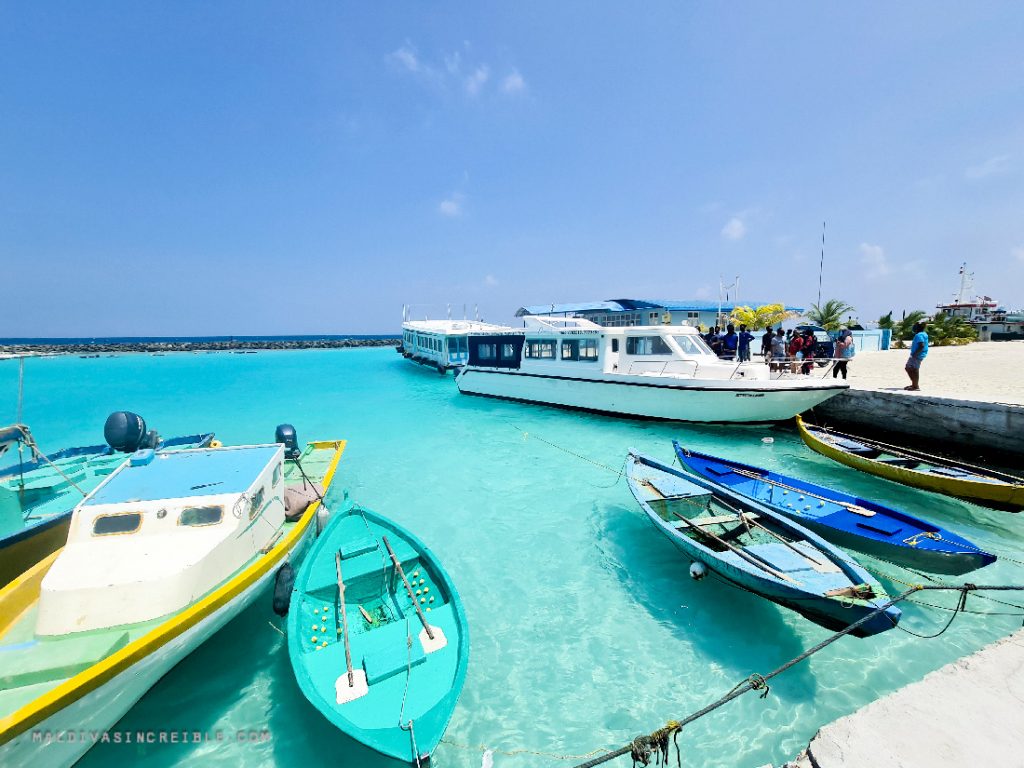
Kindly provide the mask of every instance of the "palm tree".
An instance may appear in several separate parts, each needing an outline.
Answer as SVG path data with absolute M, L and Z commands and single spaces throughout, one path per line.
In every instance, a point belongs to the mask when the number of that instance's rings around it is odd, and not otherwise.
M 913 327 L 916 323 L 927 319 L 924 311 L 920 310 L 915 310 L 905 315 L 903 319 L 893 325 L 892 336 L 894 340 L 902 342 L 912 338 L 914 334 Z
M 892 311 L 890 310 L 887 314 L 879 318 L 877 324 L 879 329 L 892 329 L 894 326 L 894 322 L 892 318 Z
M 787 311 L 783 304 L 770 304 L 753 308 L 746 306 L 735 307 L 730 317 L 734 322 L 747 325 L 751 329 L 759 329 L 780 324 L 794 315 L 794 313 Z
M 942 313 L 938 313 L 930 320 L 927 331 L 931 341 L 938 346 L 967 343 L 977 338 L 977 330 L 962 317 L 958 316 L 952 316 Z
M 854 307 L 838 299 L 829 299 L 823 305 L 813 304 L 811 310 L 806 313 L 806 317 L 812 322 L 828 330 L 836 330 L 842 325 L 844 316 L 854 311 Z

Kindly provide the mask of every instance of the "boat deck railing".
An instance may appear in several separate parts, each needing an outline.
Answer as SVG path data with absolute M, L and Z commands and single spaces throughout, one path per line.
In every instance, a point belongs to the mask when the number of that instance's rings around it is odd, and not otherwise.
M 631 362 L 628 373 L 630 375 L 684 376 L 688 378 L 696 378 L 700 366 L 697 360 L 678 360 L 660 362 L 647 362 L 639 361 Z

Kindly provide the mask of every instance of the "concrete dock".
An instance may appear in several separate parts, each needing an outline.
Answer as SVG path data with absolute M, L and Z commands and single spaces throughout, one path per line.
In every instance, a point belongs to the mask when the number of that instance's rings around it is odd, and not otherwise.
M 955 662 L 949 664 L 843 718 L 821 728 L 800 757 L 788 764 L 787 768 L 960 768 L 967 766 L 995 766 L 1017 768 L 1024 766 L 1024 645 L 1024 629 Z
M 848 365 L 850 390 L 815 408 L 815 414 L 840 424 L 901 433 L 962 448 L 997 451 L 1012 454 L 1024 454 L 1024 341 L 974 343 L 963 346 L 933 348 L 921 366 L 921 390 L 913 393 L 902 388 L 910 382 L 903 368 L 908 357 L 906 349 L 859 353 Z

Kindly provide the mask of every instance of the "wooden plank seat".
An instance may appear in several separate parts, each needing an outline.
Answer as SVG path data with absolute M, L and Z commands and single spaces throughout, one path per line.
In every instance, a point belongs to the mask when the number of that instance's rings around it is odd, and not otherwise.
M 696 526 L 703 527 L 711 525 L 725 525 L 735 523 L 743 523 L 738 515 L 733 514 L 713 516 L 691 519 Z M 677 520 L 671 524 L 674 528 L 679 529 L 690 527 L 686 521 Z M 757 515 L 753 513 L 745 513 L 745 517 L 749 520 L 757 519 Z

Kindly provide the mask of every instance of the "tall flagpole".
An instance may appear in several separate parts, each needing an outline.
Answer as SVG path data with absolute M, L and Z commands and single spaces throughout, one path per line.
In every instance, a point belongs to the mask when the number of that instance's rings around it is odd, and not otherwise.
M 823 221 L 821 256 L 819 268 L 819 277 L 818 294 L 817 305 L 820 310 L 821 302 L 821 298 L 822 278 L 825 241 L 825 222 Z

